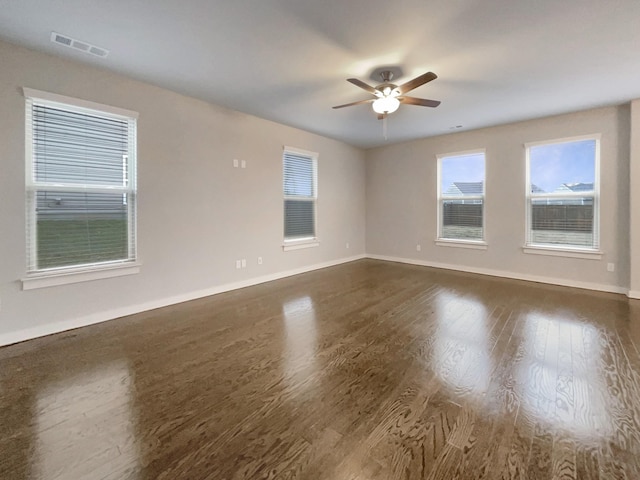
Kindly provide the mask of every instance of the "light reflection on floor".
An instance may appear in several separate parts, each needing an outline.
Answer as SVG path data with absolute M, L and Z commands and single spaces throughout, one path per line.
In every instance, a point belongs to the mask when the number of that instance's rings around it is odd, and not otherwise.
M 530 354 L 520 362 L 517 373 L 517 387 L 520 399 L 520 414 L 544 427 L 552 429 L 562 429 L 573 434 L 578 438 L 590 439 L 612 434 L 611 427 L 612 421 L 608 414 L 606 381 L 599 370 L 602 354 L 598 330 L 591 325 L 575 320 L 538 312 L 531 312 L 524 317 L 526 332 L 523 339 L 524 350 Z
M 285 347 L 283 351 L 284 369 L 284 378 L 292 388 L 299 389 L 309 385 L 310 375 L 315 369 L 317 341 L 316 315 L 312 299 L 308 296 L 304 296 L 283 303 L 283 311 L 285 330 Z
M 132 381 L 127 362 L 114 362 L 53 383 L 39 392 L 34 413 L 37 435 L 32 475 L 33 479 L 75 480 L 88 477 L 106 479 L 124 478 L 124 471 L 135 471 L 139 456 L 134 433 L 132 409 Z
M 443 383 L 451 389 L 457 396 L 466 397 L 470 400 L 479 400 L 488 387 L 493 366 L 489 337 L 487 313 L 485 306 L 480 302 L 471 297 L 460 296 L 452 292 L 443 292 L 436 298 L 435 305 L 438 325 L 435 337 L 432 353 L 432 364 L 436 373 Z

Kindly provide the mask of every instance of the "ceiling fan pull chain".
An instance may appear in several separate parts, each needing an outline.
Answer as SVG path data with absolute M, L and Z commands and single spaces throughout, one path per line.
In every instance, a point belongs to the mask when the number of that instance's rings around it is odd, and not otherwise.
M 387 129 L 387 116 L 386 114 L 383 118 L 383 136 L 385 140 L 388 140 Z

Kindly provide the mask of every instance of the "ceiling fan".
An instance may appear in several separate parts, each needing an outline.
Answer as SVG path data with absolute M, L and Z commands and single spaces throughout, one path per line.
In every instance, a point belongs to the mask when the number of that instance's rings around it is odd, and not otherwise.
M 405 94 L 412 90 L 437 78 L 437 75 L 432 72 L 428 72 L 417 77 L 399 86 L 391 83 L 393 76 L 393 72 L 385 70 L 380 73 L 383 83 L 373 87 L 355 78 L 350 78 L 346 80 L 374 95 L 376 98 L 358 101 L 332 107 L 335 109 L 367 103 L 372 103 L 373 110 L 378 114 L 378 119 L 383 119 L 390 113 L 395 112 L 401 103 L 405 104 L 432 107 L 436 107 L 442 102 L 438 101 L 406 96 Z

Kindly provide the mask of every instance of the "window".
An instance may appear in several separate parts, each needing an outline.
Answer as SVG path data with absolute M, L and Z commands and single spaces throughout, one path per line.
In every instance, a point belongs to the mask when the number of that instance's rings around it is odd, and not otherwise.
M 136 113 L 24 88 L 26 100 L 26 144 L 27 240 L 28 274 L 56 274 L 109 268 L 134 262 L 136 258 Z
M 527 188 L 527 221 L 526 246 L 531 247 L 564 248 L 590 250 L 599 250 L 598 229 L 598 200 L 599 138 L 594 136 L 575 139 L 569 139 L 526 145 L 527 171 L 528 175 Z
M 317 244 L 316 227 L 317 173 L 317 154 L 291 148 L 285 147 L 283 158 L 284 221 L 284 235 L 285 245 L 293 243 Z
M 438 232 L 438 240 L 461 242 L 467 242 L 484 243 L 484 225 L 485 165 L 485 151 L 478 151 L 458 154 L 443 155 L 438 157 L 438 215 L 439 219 Z

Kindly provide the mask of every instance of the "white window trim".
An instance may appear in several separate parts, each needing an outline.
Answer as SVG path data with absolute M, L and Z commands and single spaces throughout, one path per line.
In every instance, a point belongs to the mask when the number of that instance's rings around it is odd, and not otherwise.
M 21 279 L 23 290 L 28 290 L 83 282 L 129 275 L 140 273 L 141 268 L 141 264 L 137 262 L 124 261 L 119 263 L 110 262 L 102 265 L 96 264 L 90 266 L 78 268 L 66 268 L 52 269 L 30 274 Z
M 462 248 L 468 248 L 482 250 L 486 250 L 488 245 L 486 241 L 486 217 L 485 213 L 486 199 L 486 176 L 487 171 L 486 148 L 476 149 L 436 155 L 437 163 L 437 237 L 435 240 L 436 245 L 441 246 L 459 246 Z M 443 198 L 441 188 L 442 158 L 472 155 L 475 154 L 484 154 L 484 168 L 485 172 L 484 179 L 484 191 L 483 195 L 473 196 L 454 196 Z M 443 200 L 482 200 L 482 239 L 478 240 L 459 239 L 442 237 L 442 222 Z
M 523 248 L 523 253 L 574 258 L 593 259 L 602 259 L 603 253 L 600 248 L 600 167 L 601 133 L 592 134 L 561 138 L 543 141 L 528 142 L 524 144 L 525 152 L 525 173 L 526 177 L 525 184 L 525 240 Z M 593 196 L 594 220 L 593 232 L 595 238 L 598 238 L 598 247 L 586 247 L 563 244 L 558 245 L 529 243 L 531 219 L 531 198 L 556 198 L 560 197 L 573 198 L 583 198 L 585 193 L 577 192 L 546 192 L 542 194 L 531 194 L 530 165 L 530 148 L 536 146 L 569 143 L 584 140 L 595 140 L 595 172 Z
M 285 243 L 282 245 L 283 251 L 290 251 L 308 248 L 317 247 L 321 244 L 317 237 L 310 237 L 306 238 L 291 240 L 285 240 Z
M 313 169 L 314 197 L 307 199 L 296 196 L 285 196 L 283 193 L 283 202 L 288 199 L 313 201 L 314 205 L 314 229 L 315 237 L 291 238 L 283 237 L 283 251 L 289 251 L 315 247 L 319 246 L 320 242 L 318 235 L 318 217 L 317 213 L 318 209 L 318 163 L 319 153 L 285 145 L 283 147 L 283 157 L 285 152 L 307 156 L 312 158 Z M 284 232 L 284 224 L 282 230 Z
M 602 259 L 604 252 L 598 250 L 561 247 L 531 246 L 523 246 L 523 252 L 527 254 L 543 255 L 552 256 L 572 258 L 576 258 L 598 260 Z
M 138 112 L 133 111 L 121 108 L 80 99 L 24 87 L 23 88 L 23 94 L 25 98 L 30 98 L 35 99 L 53 106 L 58 106 L 63 107 L 71 105 L 79 109 L 83 109 L 90 113 L 104 114 L 105 113 L 125 119 L 132 118 L 137 119 L 139 116 Z
M 66 267 L 44 269 L 27 273 L 21 280 L 23 290 L 27 290 L 114 277 L 139 273 L 141 265 L 137 258 L 137 222 L 131 222 L 131 218 L 135 216 L 135 212 L 129 209 L 129 219 L 128 224 L 134 229 L 133 234 L 135 245 L 128 244 L 136 253 L 133 259 Z M 127 120 L 132 119 L 136 120 L 139 116 L 138 112 L 112 106 L 29 88 L 23 87 L 23 94 L 26 99 L 34 100 L 41 104 L 64 109 L 70 106 L 76 111 L 84 111 L 90 114 L 94 114 Z M 25 144 L 25 184 L 27 192 L 45 188 L 49 191 L 78 191 L 82 186 L 57 182 L 36 182 L 34 176 L 32 143 L 26 139 Z M 137 154 L 134 150 L 136 161 L 129 163 L 128 177 L 134 180 L 124 187 L 106 185 L 102 186 L 98 185 L 90 187 L 92 192 L 110 193 L 137 193 Z M 31 259 L 36 257 L 36 242 L 29 241 L 31 251 L 27 253 Z M 28 220 L 31 224 L 28 231 L 35 232 L 35 215 L 28 215 Z M 28 121 L 28 116 L 25 116 L 25 135 L 32 131 L 33 127 Z M 137 151 L 137 146 L 134 141 L 134 147 Z
M 438 239 L 434 241 L 437 246 L 450 247 L 462 248 L 480 250 L 488 250 L 488 245 L 485 241 L 477 240 L 469 240 L 447 239 Z

